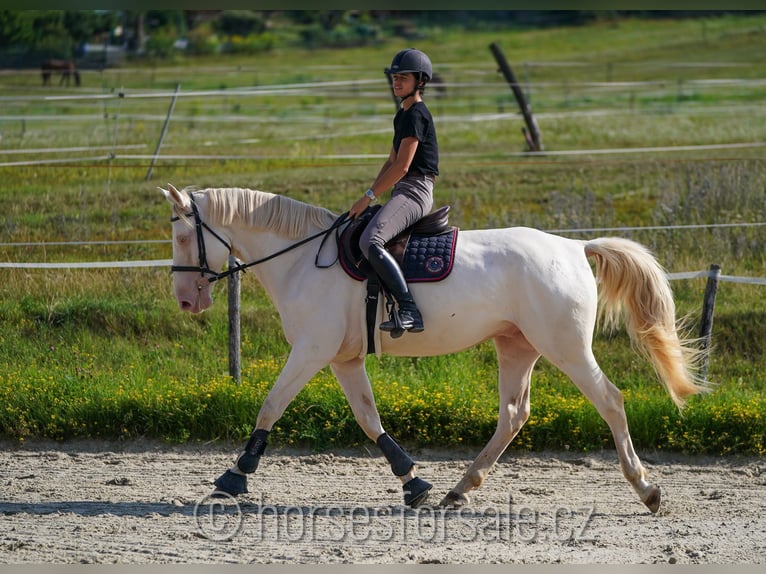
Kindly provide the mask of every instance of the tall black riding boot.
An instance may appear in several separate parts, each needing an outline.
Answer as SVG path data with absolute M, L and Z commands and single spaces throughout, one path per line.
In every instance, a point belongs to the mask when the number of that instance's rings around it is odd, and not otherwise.
M 386 288 L 393 296 L 397 303 L 399 320 L 403 329 L 415 333 L 422 332 L 424 327 L 421 315 L 412 297 L 399 265 L 393 257 L 384 249 L 373 243 L 369 249 L 369 262 L 373 269 L 378 275 Z M 393 331 L 397 328 L 396 321 L 390 320 L 380 324 L 380 329 L 384 331 Z

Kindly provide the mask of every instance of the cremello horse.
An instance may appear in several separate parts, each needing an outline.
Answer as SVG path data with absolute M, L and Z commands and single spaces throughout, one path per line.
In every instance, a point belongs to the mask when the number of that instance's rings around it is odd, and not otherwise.
M 623 238 L 569 239 L 528 228 L 460 231 L 452 273 L 440 283 L 411 285 L 425 321 L 425 332 L 394 338 L 381 333 L 382 352 L 397 356 L 430 356 L 457 352 L 489 339 L 494 340 L 499 364 L 499 417 L 495 433 L 455 487 L 440 502 L 447 507 L 467 505 L 469 492 L 481 486 L 491 469 L 530 415 L 530 380 L 534 365 L 541 355 L 562 370 L 592 403 L 611 429 L 623 473 L 647 508 L 656 513 L 661 501 L 660 488 L 650 482 L 631 442 L 621 391 L 603 373 L 591 351 L 592 337 L 599 312 L 606 326 L 613 326 L 623 317 L 634 345 L 648 357 L 673 401 L 681 408 L 686 397 L 704 390 L 704 384 L 694 374 L 697 351 L 677 333 L 673 296 L 666 276 L 654 257 L 641 245 Z M 316 372 L 329 364 L 344 392 L 359 426 L 380 448 L 403 485 L 405 503 L 414 507 L 425 500 L 431 485 L 416 475 L 414 462 L 383 429 L 365 368 L 366 336 L 362 329 L 365 287 L 347 276 L 339 265 L 321 269 L 315 262 L 319 241 L 297 241 L 319 235 L 337 220 L 333 212 L 282 196 L 246 189 L 176 190 L 173 186 L 161 190 L 173 206 L 173 287 L 181 310 L 198 313 L 212 305 L 211 282 L 218 279 L 230 253 L 246 262 L 266 290 L 281 317 L 284 333 L 291 346 L 290 356 L 259 410 L 253 434 L 232 468 L 215 480 L 218 490 L 234 495 L 247 492 L 247 474 L 254 472 L 266 446 L 267 435 L 292 400 Z M 595 279 L 587 258 L 596 260 Z

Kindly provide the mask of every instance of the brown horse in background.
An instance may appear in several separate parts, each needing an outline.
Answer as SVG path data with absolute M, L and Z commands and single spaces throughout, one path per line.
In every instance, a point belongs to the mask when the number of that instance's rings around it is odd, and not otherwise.
M 61 60 L 46 60 L 41 65 L 41 74 L 43 86 L 50 85 L 51 76 L 53 72 L 61 72 L 61 77 L 59 85 L 65 84 L 69 87 L 71 78 L 74 77 L 75 85 L 80 87 L 81 83 L 80 74 L 73 61 Z

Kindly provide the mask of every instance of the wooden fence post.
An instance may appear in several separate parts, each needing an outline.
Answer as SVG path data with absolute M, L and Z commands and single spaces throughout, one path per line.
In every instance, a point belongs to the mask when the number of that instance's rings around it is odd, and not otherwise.
M 241 342 L 240 319 L 240 300 L 241 290 L 239 273 L 234 273 L 228 277 L 228 316 L 229 338 L 229 374 L 238 385 L 241 381 L 241 367 L 240 358 Z M 237 259 L 231 254 L 228 261 L 229 269 L 237 265 Z
M 531 151 L 543 151 L 542 141 L 537 124 L 532 113 L 531 108 L 527 102 L 522 90 L 517 81 L 513 72 L 507 62 L 504 55 L 496 43 L 491 43 L 490 48 L 496 60 L 518 103 L 527 128 L 522 130 L 524 134 L 527 144 Z
M 703 306 L 700 330 L 701 348 L 705 352 L 702 370 L 703 378 L 706 378 L 709 366 L 709 353 L 712 331 L 714 309 L 721 269 L 720 264 L 711 264 L 703 300 Z

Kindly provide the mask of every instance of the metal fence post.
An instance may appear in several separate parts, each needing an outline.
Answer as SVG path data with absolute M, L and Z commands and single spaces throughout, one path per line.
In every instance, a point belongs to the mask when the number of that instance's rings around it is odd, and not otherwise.
M 241 368 L 240 355 L 241 343 L 240 320 L 240 300 L 241 290 L 239 273 L 234 273 L 228 277 L 228 315 L 229 337 L 229 374 L 238 385 L 241 381 Z M 237 259 L 231 254 L 228 261 L 229 269 L 237 265 Z
M 701 348 L 705 353 L 702 368 L 702 377 L 706 379 L 709 366 L 709 352 L 711 340 L 714 310 L 715 303 L 721 270 L 720 264 L 711 264 L 709 272 L 703 300 L 703 306 L 700 330 Z

